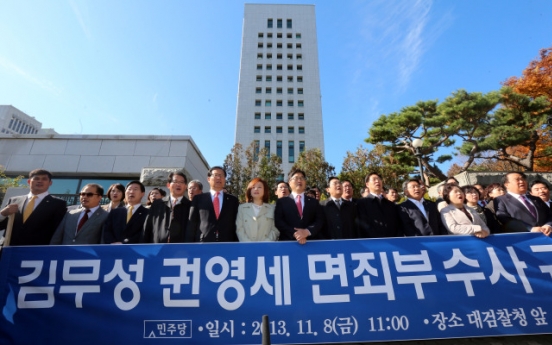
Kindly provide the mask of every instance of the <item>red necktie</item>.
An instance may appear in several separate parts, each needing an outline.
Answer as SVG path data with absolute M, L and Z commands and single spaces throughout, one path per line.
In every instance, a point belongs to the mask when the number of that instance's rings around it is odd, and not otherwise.
M 219 196 L 219 192 L 216 192 L 213 200 L 213 204 L 215 212 L 216 217 L 218 220 L 220 213 L 220 205 Z
M 302 218 L 302 210 L 301 199 L 301 195 L 297 195 L 296 198 L 296 204 L 299 214 L 300 218 Z
M 77 234 L 81 229 L 82 227 L 88 219 L 88 215 L 89 209 L 85 209 L 84 211 L 84 215 L 80 220 L 77 229 Z

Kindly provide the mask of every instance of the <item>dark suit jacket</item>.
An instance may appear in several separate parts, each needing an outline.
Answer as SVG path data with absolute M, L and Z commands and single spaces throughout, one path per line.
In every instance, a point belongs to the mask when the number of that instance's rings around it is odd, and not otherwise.
M 445 227 L 443 226 L 440 214 L 435 203 L 434 202 L 422 199 L 422 202 L 428 218 L 426 219 L 418 207 L 411 201 L 407 199 L 407 200 L 398 205 L 403 231 L 406 236 L 416 236 L 439 235 L 447 235 L 448 233 Z
M 210 192 L 194 196 L 191 206 L 186 234 L 186 242 L 237 242 L 238 240 L 236 233 L 236 221 L 239 202 L 236 197 L 227 193 L 223 193 L 223 200 L 222 207 L 218 220 L 216 217 Z
M 523 203 L 508 193 L 505 194 L 494 199 L 495 210 L 498 220 L 502 223 L 504 232 L 523 232 L 530 231 L 532 227 L 538 226 L 542 226 L 546 224 L 552 226 L 552 212 L 550 209 L 540 198 L 529 195 L 525 195 L 532 202 L 536 209 L 537 213 L 537 218 L 533 217 Z
M 324 239 L 347 239 L 358 238 L 358 234 L 356 221 L 357 215 L 356 205 L 351 202 L 343 200 L 339 209 L 332 198 L 320 202 L 324 212 L 325 218 L 325 222 L 321 232 Z
M 144 232 L 142 242 L 147 243 L 183 243 L 186 239 L 185 235 L 187 230 L 188 218 L 189 218 L 191 203 L 187 198 L 183 197 L 180 203 L 171 208 L 170 200 L 155 200 L 151 206 L 144 227 Z
M 42 200 L 31 214 L 25 223 L 23 223 L 23 210 L 26 203 L 26 195 L 14 197 L 9 199 L 7 204 L 18 204 L 18 211 L 15 216 L 10 245 L 16 246 L 19 245 L 49 245 L 53 235 L 64 216 L 66 211 L 66 203 L 64 200 L 48 195 Z M 5 229 L 8 222 L 8 217 L 0 223 L 0 229 Z
M 358 222 L 359 232 L 359 237 L 364 238 L 371 238 L 394 237 L 403 236 L 398 208 L 395 204 L 384 198 L 381 200 L 371 194 L 370 195 L 357 201 Z
M 115 242 L 119 242 L 126 244 L 140 243 L 145 220 L 148 214 L 148 209 L 140 205 L 136 210 L 130 219 L 128 223 L 126 222 L 128 209 L 126 208 L 117 208 L 110 211 L 103 228 L 103 243 L 110 244 Z
M 52 238 L 50 244 L 57 245 L 73 245 L 96 244 L 101 244 L 102 231 L 104 223 L 106 220 L 109 213 L 100 206 L 83 225 L 81 229 L 78 233 L 76 232 L 78 221 L 83 210 L 83 208 L 74 209 L 67 212 Z
M 276 202 L 275 211 L 275 224 L 280 233 L 280 240 L 290 240 L 294 241 L 297 239 L 294 238 L 295 228 L 308 229 L 311 234 L 308 239 L 314 239 L 321 238 L 320 233 L 324 224 L 324 213 L 322 207 L 316 199 L 305 196 L 303 210 L 302 219 L 300 216 L 295 201 L 291 196 L 278 199 Z

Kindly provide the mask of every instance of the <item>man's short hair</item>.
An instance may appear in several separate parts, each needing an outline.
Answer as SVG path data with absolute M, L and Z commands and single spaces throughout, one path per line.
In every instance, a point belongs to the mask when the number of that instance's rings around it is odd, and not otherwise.
M 187 184 L 187 178 L 183 171 L 177 171 L 175 172 L 171 172 L 168 176 L 167 183 L 171 183 L 174 176 L 180 176 L 184 179 L 184 183 Z
M 125 190 L 128 189 L 129 186 L 133 184 L 138 184 L 140 187 L 141 192 L 144 193 L 145 193 L 145 187 L 141 182 L 137 180 L 133 180 L 128 183 L 127 184 L 125 188 Z
M 103 197 L 104 193 L 104 187 L 96 183 L 89 183 L 85 185 L 81 190 L 83 190 L 88 187 L 95 187 L 96 189 L 96 193 L 100 195 L 100 197 Z
M 53 177 L 52 173 L 47 170 L 43 169 L 33 169 L 29 174 L 29 179 L 31 179 L 35 176 L 42 175 L 47 175 L 50 181 Z
M 340 181 L 338 177 L 334 176 L 332 176 L 328 178 L 327 183 L 327 188 L 329 188 L 332 180 L 336 180 Z M 312 187 L 315 188 L 317 187 Z
M 288 175 L 288 181 L 296 174 L 302 174 L 305 179 L 306 179 L 306 175 L 304 171 L 300 169 L 296 168 L 290 171 Z
M 515 171 L 511 171 L 507 173 L 503 176 L 501 183 L 502 181 L 502 185 L 504 185 L 505 186 L 508 181 L 509 183 L 509 175 L 516 174 L 517 174 L 521 175 L 523 179 L 527 180 L 527 179 L 526 175 L 522 172 Z
M 368 174 L 367 174 L 365 178 L 365 183 L 367 183 L 369 181 L 370 177 L 374 175 L 378 176 L 382 181 L 383 179 L 380 174 L 379 174 L 376 172 L 372 172 Z
M 191 180 L 188 184 L 188 185 L 192 184 L 192 183 L 197 185 L 200 191 L 203 191 L 203 185 L 201 181 L 193 179 L 195 180 Z
M 286 182 L 282 180 L 280 180 L 276 182 L 274 190 L 277 191 L 279 184 L 284 183 L 288 189 L 289 191 L 290 189 L 289 184 Z
M 529 184 L 529 189 L 530 189 L 537 184 L 541 184 L 545 185 L 548 189 L 550 189 L 550 185 L 546 181 L 539 179 L 537 179 L 533 181 Z
M 219 166 L 215 166 L 211 168 L 208 173 L 207 176 L 210 177 L 212 176 L 213 171 L 219 169 L 217 170 L 222 170 L 225 178 L 226 178 L 227 174 L 225 169 L 223 167 Z
M 345 179 L 341 180 L 342 184 L 345 184 L 347 181 L 350 185 L 351 183 L 351 186 L 353 190 L 353 192 L 355 188 L 353 183 L 349 180 L 348 179 Z
M 408 188 L 408 184 L 411 182 L 415 182 L 419 185 L 420 183 L 418 179 L 417 179 L 411 178 L 413 179 L 410 179 L 402 183 L 404 184 L 402 186 L 403 192 L 406 192 Z

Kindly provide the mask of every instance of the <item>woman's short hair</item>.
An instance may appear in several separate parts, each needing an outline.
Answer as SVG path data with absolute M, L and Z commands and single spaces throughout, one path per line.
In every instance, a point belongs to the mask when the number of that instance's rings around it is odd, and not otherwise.
M 494 189 L 499 188 L 504 188 L 502 184 L 498 183 L 492 183 L 487 186 L 485 190 L 485 194 L 487 195 L 487 200 L 492 200 L 491 194 Z
M 260 182 L 263 184 L 263 188 L 264 190 L 262 199 L 263 203 L 268 203 L 269 198 L 270 190 L 266 181 L 260 178 L 253 178 L 249 183 L 247 187 L 246 194 L 246 202 L 253 202 L 253 198 L 251 192 L 251 191 L 256 183 Z
M 122 184 L 118 183 L 114 183 L 116 184 L 113 184 L 108 188 L 107 195 L 106 195 L 109 200 L 111 200 L 111 192 L 113 189 L 117 189 L 122 192 L 122 197 L 121 201 L 124 201 L 125 197 L 125 188 Z
M 466 196 L 469 193 L 473 193 L 473 192 L 477 193 L 478 197 L 478 199 L 481 199 L 481 194 L 477 188 L 475 186 L 471 185 L 468 185 L 461 187 L 461 189 Z M 467 202 L 467 198 L 463 201 L 466 203 Z
M 448 204 L 450 204 L 450 193 L 456 188 L 457 188 L 462 191 L 460 187 L 458 185 L 454 184 L 445 184 L 443 191 L 443 197 L 444 201 Z

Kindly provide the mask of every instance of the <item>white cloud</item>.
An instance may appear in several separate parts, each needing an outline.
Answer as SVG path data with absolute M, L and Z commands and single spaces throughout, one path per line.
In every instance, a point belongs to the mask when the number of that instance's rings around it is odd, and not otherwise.
M 69 3 L 76 17 L 79 24 L 85 35 L 88 39 L 91 39 L 91 34 L 89 29 L 84 20 L 82 12 L 79 8 L 74 0 L 69 0 Z

